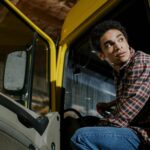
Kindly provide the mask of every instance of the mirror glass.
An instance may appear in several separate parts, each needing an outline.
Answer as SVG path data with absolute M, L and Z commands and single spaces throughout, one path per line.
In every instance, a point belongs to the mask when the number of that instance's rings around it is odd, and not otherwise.
M 5 67 L 4 78 L 4 88 L 7 90 L 15 91 L 22 90 L 24 85 L 25 76 L 26 62 L 26 52 L 24 51 L 15 51 L 17 52 L 13 52 L 9 54 L 8 54 Z

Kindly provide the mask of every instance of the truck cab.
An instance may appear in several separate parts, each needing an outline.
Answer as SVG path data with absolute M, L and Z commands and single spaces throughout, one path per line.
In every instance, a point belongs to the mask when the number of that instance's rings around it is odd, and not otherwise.
M 25 149 L 56 150 L 71 149 L 69 143 L 69 139 L 64 132 L 64 120 L 69 116 L 76 119 L 85 116 L 93 116 L 101 118 L 106 116 L 108 112 L 102 116 L 96 112 L 96 104 L 99 102 L 108 102 L 115 99 L 115 88 L 113 80 L 112 68 L 106 63 L 99 60 L 91 43 L 90 36 L 91 29 L 97 24 L 103 20 L 112 19 L 120 21 L 126 27 L 129 38 L 130 45 L 137 50 L 141 50 L 148 53 L 150 48 L 149 43 L 150 27 L 150 0 L 139 1 L 133 0 L 104 0 L 100 1 L 94 0 L 79 0 L 67 15 L 62 27 L 59 44 L 57 45 L 50 36 L 45 33 L 39 28 L 12 3 L 11 0 L 0 0 L 0 10 L 1 14 L 0 21 L 0 92 L 0 133 L 1 139 L 0 144 L 3 149 Z

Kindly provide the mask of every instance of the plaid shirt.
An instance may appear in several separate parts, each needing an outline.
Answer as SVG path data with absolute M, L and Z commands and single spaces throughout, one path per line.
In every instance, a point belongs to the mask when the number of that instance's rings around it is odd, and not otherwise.
M 146 144 L 150 144 L 150 55 L 144 53 L 140 51 L 135 52 L 132 48 L 131 56 L 130 60 L 123 66 L 121 68 L 119 72 L 119 73 L 114 72 L 115 76 L 115 80 L 116 86 L 117 91 L 116 96 L 117 103 L 116 108 L 112 115 L 108 117 L 108 121 L 111 123 L 116 125 L 120 127 L 128 127 L 134 129 L 139 136 L 141 137 L 142 141 L 148 143 Z

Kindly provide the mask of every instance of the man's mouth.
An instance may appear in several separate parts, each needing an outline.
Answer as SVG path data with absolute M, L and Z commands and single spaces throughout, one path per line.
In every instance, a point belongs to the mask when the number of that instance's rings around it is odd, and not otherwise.
M 120 53 L 116 53 L 115 56 L 116 57 L 124 57 L 126 54 L 126 52 L 118 52 Z

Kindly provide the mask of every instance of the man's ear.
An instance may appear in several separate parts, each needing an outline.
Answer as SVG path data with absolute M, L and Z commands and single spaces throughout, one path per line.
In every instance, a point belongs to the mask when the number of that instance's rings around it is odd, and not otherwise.
M 104 53 L 100 52 L 98 56 L 102 61 L 105 60 L 105 56 Z

